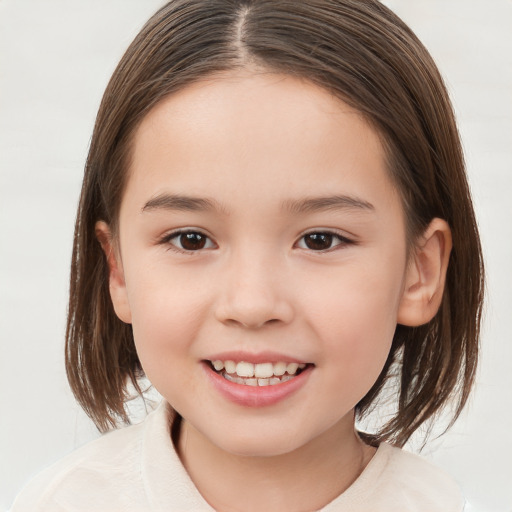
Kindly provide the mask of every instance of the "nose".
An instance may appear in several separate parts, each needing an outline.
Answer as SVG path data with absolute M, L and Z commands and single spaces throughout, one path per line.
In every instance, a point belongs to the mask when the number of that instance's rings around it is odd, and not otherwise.
M 277 265 L 275 260 L 271 262 L 266 259 L 257 257 L 253 254 L 234 258 L 226 264 L 227 269 L 219 277 L 220 292 L 215 311 L 215 315 L 217 320 L 227 325 L 236 325 L 248 329 L 258 329 L 270 324 L 286 324 L 291 322 L 294 316 L 294 309 L 286 281 L 286 273 L 281 266 Z

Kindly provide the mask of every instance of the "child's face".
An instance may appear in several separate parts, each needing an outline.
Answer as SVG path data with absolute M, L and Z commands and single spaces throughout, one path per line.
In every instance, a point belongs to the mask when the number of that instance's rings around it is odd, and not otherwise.
M 132 164 L 120 212 L 120 271 L 112 277 L 113 297 L 119 317 L 132 323 L 137 350 L 147 377 L 198 434 L 227 452 L 250 455 L 270 455 L 289 452 L 338 429 L 352 429 L 354 407 L 375 382 L 387 358 L 399 314 L 407 267 L 405 226 L 400 198 L 386 170 L 383 150 L 375 132 L 356 112 L 318 87 L 287 76 L 246 73 L 195 84 L 161 102 L 144 120 L 136 133 Z M 230 382 L 211 368 L 211 360 L 258 363 L 306 363 L 305 371 L 285 383 L 255 387 Z M 269 364 L 255 368 L 265 374 Z M 272 373 L 280 373 L 280 365 L 272 366 Z

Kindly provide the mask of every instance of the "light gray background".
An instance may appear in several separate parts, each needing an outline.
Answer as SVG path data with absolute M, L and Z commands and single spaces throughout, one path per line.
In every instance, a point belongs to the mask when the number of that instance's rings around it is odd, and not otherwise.
M 41 469 L 98 434 L 76 404 L 67 386 L 63 362 L 63 345 L 72 232 L 83 166 L 97 108 L 108 79 L 122 53 L 145 20 L 164 2 L 160 0 L 0 0 L 0 511 L 5 511 L 22 485 Z M 487 263 L 488 292 L 481 367 L 472 403 L 456 426 L 447 435 L 429 444 L 422 454 L 450 472 L 462 486 L 474 512 L 512 512 L 510 489 L 512 485 L 512 336 L 509 328 L 512 317 L 512 45 L 512 0 L 387 0 L 388 4 L 413 28 L 435 57 L 450 89 L 459 120 Z

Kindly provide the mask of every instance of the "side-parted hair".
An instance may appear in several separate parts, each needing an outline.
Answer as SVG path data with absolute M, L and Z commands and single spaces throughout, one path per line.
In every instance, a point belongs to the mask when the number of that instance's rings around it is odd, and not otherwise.
M 116 317 L 109 293 L 109 268 L 94 231 L 97 220 L 107 221 L 115 237 L 118 229 L 118 216 L 129 169 L 132 140 L 139 123 L 160 100 L 194 82 L 224 72 L 252 66 L 305 79 L 325 89 L 360 112 L 379 135 L 385 149 L 389 173 L 401 195 L 405 213 L 409 246 L 413 246 L 435 216 L 446 220 L 452 231 L 453 244 L 442 305 L 431 322 L 415 328 L 398 325 L 386 364 L 374 386 L 355 407 L 360 419 L 373 408 L 386 383 L 396 378 L 396 410 L 392 418 L 366 440 L 375 444 L 386 440 L 401 447 L 421 425 L 433 419 L 448 403 L 453 404 L 452 421 L 457 418 L 466 402 L 475 377 L 484 286 L 483 260 L 460 141 L 447 91 L 432 58 L 413 32 L 392 12 L 376 0 L 173 0 L 160 9 L 144 26 L 122 58 L 109 83 L 100 106 L 87 159 L 74 236 L 66 343 L 66 364 L 68 379 L 76 398 L 101 431 L 129 422 L 124 403 L 131 398 L 127 389 L 130 381 L 140 393 L 139 380 L 144 374 L 134 346 L 132 328 Z

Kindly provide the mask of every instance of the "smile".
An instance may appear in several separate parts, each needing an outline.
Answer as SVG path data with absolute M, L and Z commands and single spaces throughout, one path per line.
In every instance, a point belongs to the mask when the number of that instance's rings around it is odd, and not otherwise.
M 202 365 L 211 384 L 222 396 L 231 402 L 244 407 L 263 407 L 275 405 L 297 393 L 310 381 L 310 376 L 315 368 L 315 364 L 302 361 L 290 361 L 276 354 L 266 354 L 255 355 L 240 354 L 237 358 L 236 354 L 215 357 L 201 361 Z M 248 358 L 253 358 L 253 362 L 247 362 Z
M 223 361 L 219 360 L 209 361 L 211 367 L 215 372 L 223 377 L 230 382 L 247 386 L 258 387 L 273 386 L 287 382 L 298 376 L 308 365 L 304 363 L 286 362 L 265 362 L 255 364 L 243 361 L 237 362 L 230 360 Z

